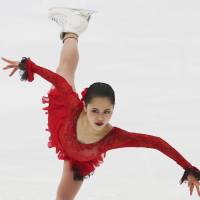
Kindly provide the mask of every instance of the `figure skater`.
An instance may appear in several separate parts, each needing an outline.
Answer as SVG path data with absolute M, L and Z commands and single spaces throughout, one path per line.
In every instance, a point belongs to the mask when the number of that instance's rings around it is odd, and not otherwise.
M 78 192 L 85 178 L 89 178 L 94 172 L 96 167 L 102 163 L 107 151 L 118 148 L 133 147 L 139 147 L 156 149 L 175 161 L 179 165 L 185 170 L 180 180 L 180 184 L 188 182 L 189 191 L 191 196 L 195 186 L 199 197 L 200 193 L 199 187 L 200 173 L 199 169 L 186 160 L 180 153 L 164 140 L 158 136 L 142 133 L 130 132 L 119 127 L 113 126 L 109 123 L 113 113 L 115 104 L 115 94 L 112 88 L 109 84 L 101 82 L 96 82 L 87 87 L 81 92 L 83 98 L 79 99 L 74 83 L 75 73 L 77 66 L 79 57 L 78 48 L 78 44 L 79 36 L 87 29 L 91 16 L 95 12 L 91 10 L 63 7 L 51 7 L 48 13 L 48 17 L 55 22 L 61 27 L 60 38 L 63 43 L 59 64 L 55 72 L 36 64 L 28 57 L 22 57 L 21 61 L 15 61 L 4 58 L 1 59 L 9 64 L 2 69 L 13 69 L 9 76 L 12 76 L 19 68 L 20 80 L 31 82 L 34 80 L 34 74 L 37 74 L 52 84 L 48 91 L 47 96 L 43 96 L 41 100 L 43 104 L 47 103 L 47 106 L 43 108 L 48 117 L 47 130 L 49 134 L 48 147 L 50 148 L 54 147 L 57 155 L 58 159 L 64 161 L 62 176 L 61 180 L 57 189 L 56 200 L 73 200 Z

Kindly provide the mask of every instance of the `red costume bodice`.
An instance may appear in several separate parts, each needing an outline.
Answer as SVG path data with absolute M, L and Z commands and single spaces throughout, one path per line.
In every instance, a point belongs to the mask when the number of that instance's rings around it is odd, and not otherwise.
M 162 138 L 152 135 L 141 133 L 130 132 L 121 128 L 114 126 L 111 131 L 98 142 L 88 144 L 84 144 L 77 140 L 76 127 L 77 120 L 83 108 L 83 103 L 79 98 L 78 94 L 74 92 L 71 86 L 62 76 L 32 62 L 30 58 L 22 60 L 19 66 L 23 73 L 21 76 L 21 80 L 27 80 L 30 82 L 34 80 L 34 72 L 54 85 L 48 92 L 48 96 L 42 96 L 42 103 L 48 103 L 48 106 L 43 108 L 48 116 L 48 127 L 46 130 L 50 133 L 48 145 L 49 148 L 55 147 L 59 160 L 69 160 L 71 164 L 71 167 L 74 172 L 74 179 L 79 180 L 88 177 L 93 174 L 96 167 L 102 163 L 107 151 L 118 148 L 131 147 L 140 147 L 156 149 L 172 159 L 185 170 L 180 182 L 181 183 L 186 180 L 188 174 L 193 174 L 199 181 L 200 177 L 200 171 L 185 159 L 180 153 L 164 140 Z

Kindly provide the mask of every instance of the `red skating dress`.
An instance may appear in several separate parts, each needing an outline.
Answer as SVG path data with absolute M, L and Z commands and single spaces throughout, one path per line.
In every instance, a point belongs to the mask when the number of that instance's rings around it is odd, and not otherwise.
M 98 142 L 87 144 L 82 143 L 77 140 L 76 131 L 76 122 L 83 108 L 83 103 L 79 98 L 77 93 L 73 91 L 71 86 L 62 76 L 36 64 L 29 58 L 23 57 L 19 65 L 21 80 L 27 80 L 30 82 L 34 80 L 34 72 L 54 85 L 48 92 L 48 96 L 42 96 L 42 103 L 48 103 L 48 106 L 43 108 L 48 116 L 48 127 L 46 130 L 50 133 L 48 147 L 50 148 L 54 147 L 59 160 L 69 160 L 71 168 L 74 173 L 74 180 L 82 180 L 89 177 L 94 173 L 96 167 L 102 163 L 107 151 L 118 148 L 131 147 L 140 147 L 156 149 L 172 159 L 185 170 L 183 175 L 180 180 L 181 185 L 187 178 L 188 174 L 192 174 L 200 181 L 200 170 L 190 163 L 177 151 L 165 141 L 161 138 L 156 136 L 146 134 L 131 132 L 125 130 L 118 127 L 113 127 L 111 131 Z

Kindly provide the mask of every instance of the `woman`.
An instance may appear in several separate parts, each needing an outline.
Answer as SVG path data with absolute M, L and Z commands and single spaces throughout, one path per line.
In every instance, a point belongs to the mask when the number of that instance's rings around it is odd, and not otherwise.
M 66 199 L 70 200 L 74 199 L 80 188 L 84 179 L 90 177 L 94 172 L 96 167 L 102 163 L 107 151 L 118 148 L 131 147 L 136 147 L 153 148 L 163 153 L 173 160 L 185 170 L 183 175 L 180 180 L 180 184 L 187 181 L 191 196 L 195 186 L 200 197 L 199 183 L 200 177 L 200 170 L 190 163 L 177 151 L 165 141 L 161 138 L 156 136 L 146 134 L 131 132 L 125 130 L 118 127 L 113 127 L 109 122 L 113 114 L 115 102 L 115 95 L 111 86 L 105 83 L 97 82 L 84 89 L 82 93 L 82 99 L 79 98 L 74 85 L 75 72 L 77 67 L 79 56 L 77 47 L 79 35 L 86 30 L 90 19 L 94 11 L 81 9 L 72 9 L 64 7 L 53 7 L 49 9 L 49 18 L 56 22 L 61 27 L 60 38 L 63 43 L 59 65 L 55 73 L 34 63 L 30 58 L 23 57 L 21 61 L 14 61 L 4 58 L 1 59 L 9 64 L 2 69 L 14 69 L 10 74 L 11 77 L 19 68 L 22 81 L 26 80 L 30 82 L 34 80 L 35 73 L 53 84 L 47 95 L 42 98 L 42 103 L 48 103 L 47 107 L 43 108 L 48 116 L 48 128 L 46 129 L 50 134 L 48 145 L 49 148 L 55 147 L 57 155 L 59 160 L 64 160 L 63 173 L 57 192 L 56 200 L 62 200 Z

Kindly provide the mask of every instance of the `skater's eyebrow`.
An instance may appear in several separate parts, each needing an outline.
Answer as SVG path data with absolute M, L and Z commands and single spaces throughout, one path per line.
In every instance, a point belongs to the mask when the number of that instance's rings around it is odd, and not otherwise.
M 106 108 L 108 109 L 104 109 L 107 110 L 112 110 L 110 108 Z M 98 111 L 98 108 L 91 108 L 93 109 L 97 109 Z

